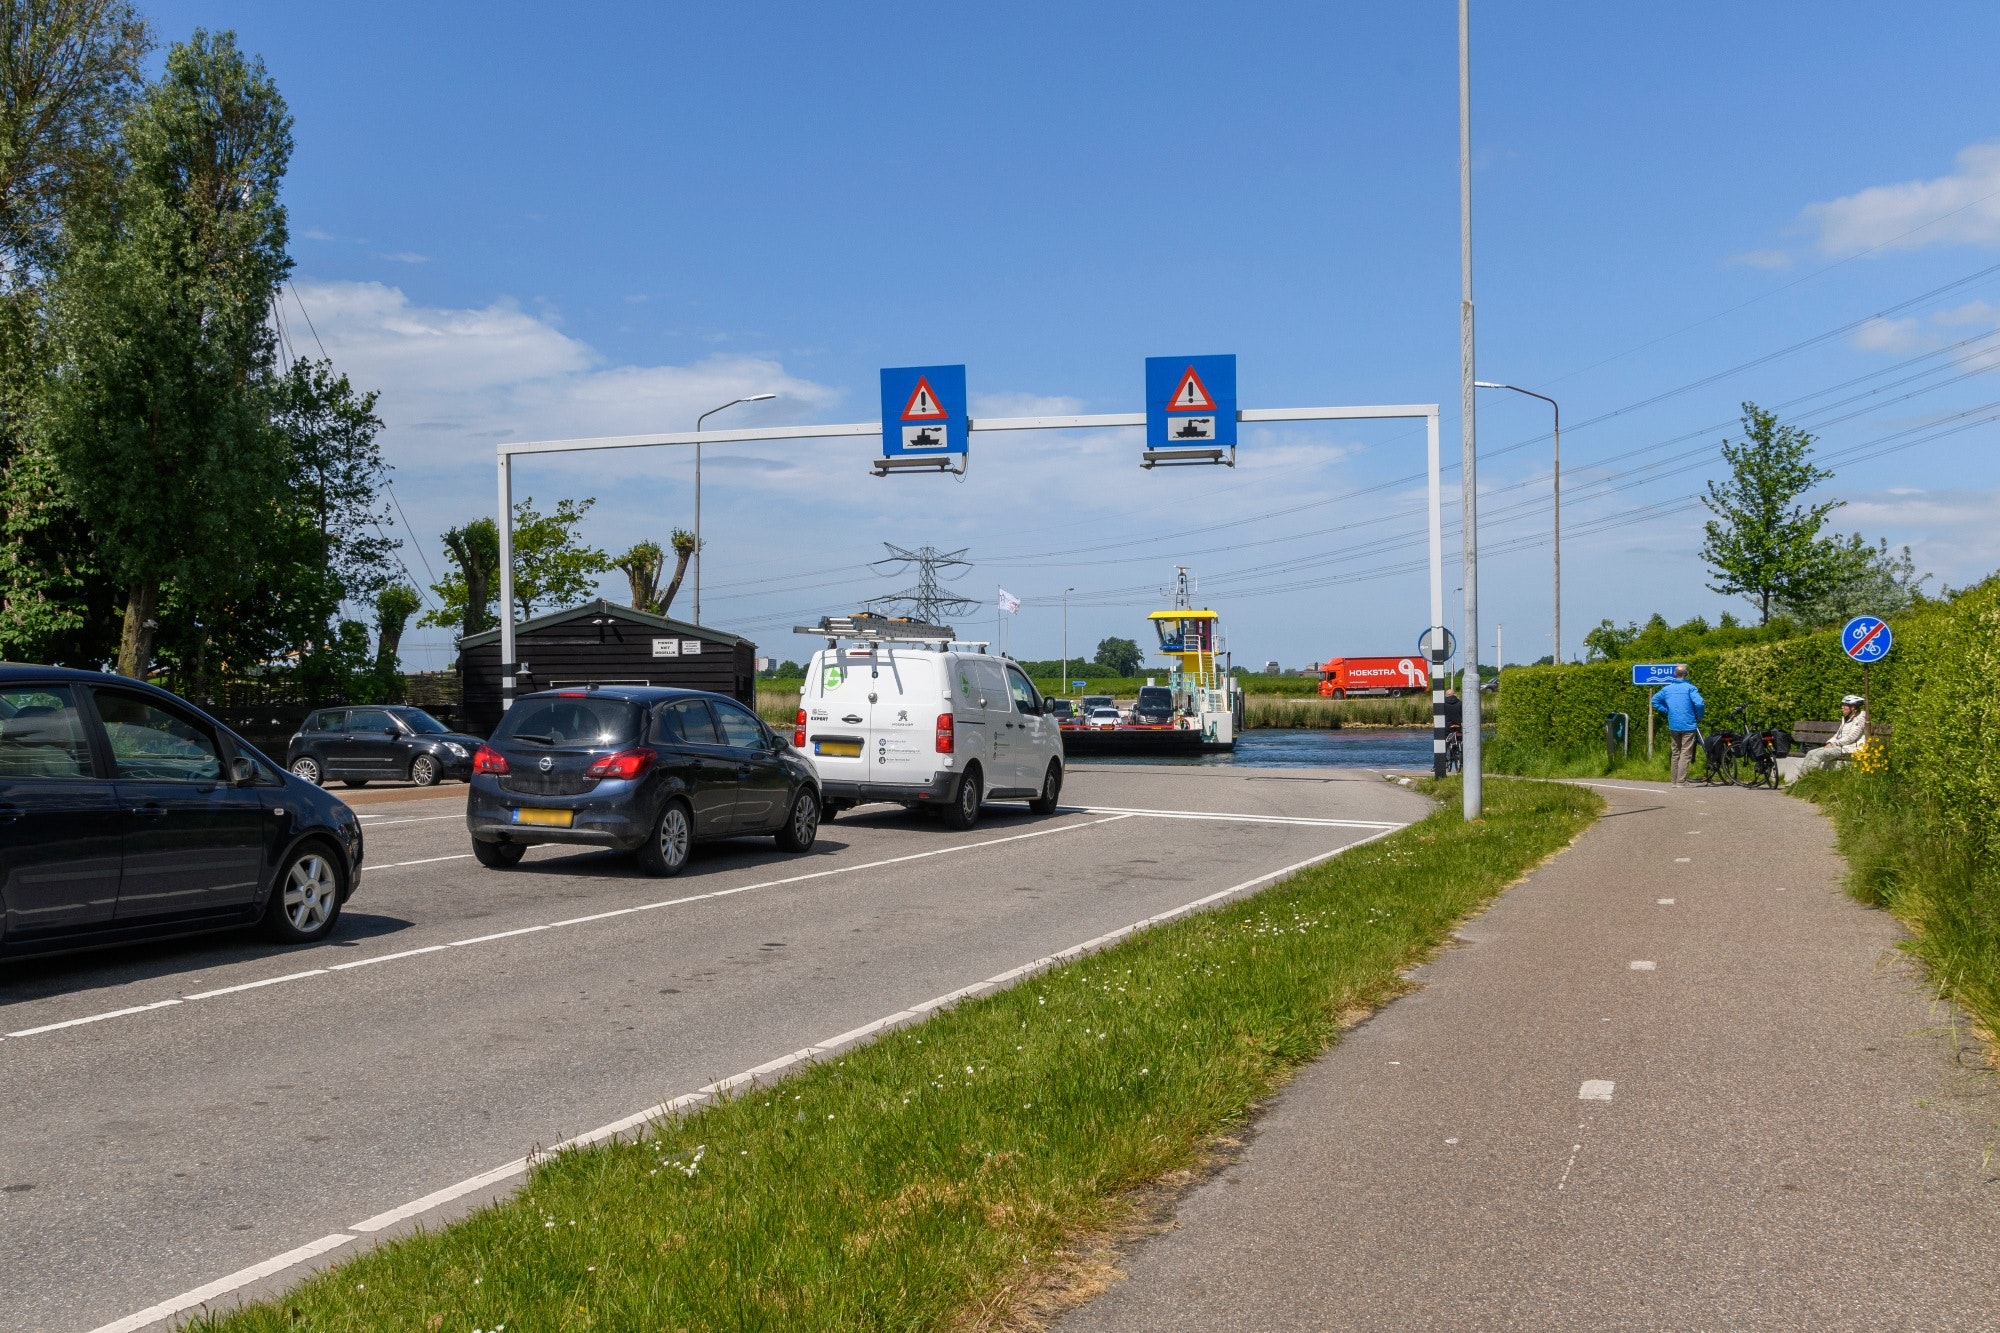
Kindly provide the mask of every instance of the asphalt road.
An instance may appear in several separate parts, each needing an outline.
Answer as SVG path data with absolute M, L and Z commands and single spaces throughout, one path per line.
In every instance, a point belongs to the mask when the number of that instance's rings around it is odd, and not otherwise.
M 1422 815 L 1423 801 L 1369 773 L 1082 767 L 1071 774 L 1063 811 L 1045 819 L 999 804 L 968 834 L 884 806 L 843 815 L 805 858 L 780 855 L 765 838 L 706 847 L 681 878 L 653 881 L 611 854 L 538 849 L 515 871 L 485 871 L 467 855 L 462 788 L 402 801 L 356 803 L 367 830 L 368 869 L 333 938 L 318 947 L 280 951 L 243 934 L 0 967 L 0 1328 L 64 1331 L 96 1329 L 592 1128 L 1128 924 L 1331 851 Z M 264 1283 L 296 1281 L 296 1266 Z
M 1129 1278 L 1060 1322 L 1062 1332 L 1313 1329 L 1971 1330 L 2000 1327 L 1994 1256 L 2000 1253 L 2000 1091 L 1973 1036 L 1895 951 L 1897 923 L 1844 897 L 1829 827 L 1810 805 L 1771 792 L 1608 785 L 1609 816 L 1461 932 L 1464 943 L 1416 974 L 1423 988 L 1391 1004 L 1293 1082 L 1259 1122 L 1244 1153 L 1182 1202 L 1172 1228 L 1125 1258 Z

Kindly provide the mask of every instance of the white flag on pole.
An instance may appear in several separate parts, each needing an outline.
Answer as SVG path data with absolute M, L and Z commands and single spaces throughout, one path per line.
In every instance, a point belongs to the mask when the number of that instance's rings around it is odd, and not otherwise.
M 1002 588 L 998 588 L 998 606 L 1001 611 L 1011 613 L 1019 612 L 1021 604 L 1020 599 Z

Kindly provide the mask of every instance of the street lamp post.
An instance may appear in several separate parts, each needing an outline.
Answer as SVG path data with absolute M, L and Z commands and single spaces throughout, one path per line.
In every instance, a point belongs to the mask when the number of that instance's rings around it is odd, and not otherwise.
M 698 441 L 695 446 L 696 472 L 694 494 L 694 524 L 695 550 L 693 556 L 693 620 L 698 626 L 701 622 L 701 569 L 702 565 L 701 504 L 702 458 L 701 445 Z M 700 432 L 707 417 L 739 404 L 773 399 L 778 395 L 768 392 L 731 400 L 700 415 L 697 419 L 696 432 Z
M 1065 588 L 1063 595 L 1062 653 L 1063 661 L 1063 678 L 1061 684 L 1061 692 L 1066 696 L 1069 688 L 1067 666 L 1068 662 L 1067 649 L 1067 598 L 1074 588 Z
M 1553 499 L 1553 630 L 1552 661 L 1557 664 L 1561 663 L 1560 607 L 1560 405 L 1551 397 L 1509 384 L 1490 382 L 1477 382 L 1474 387 L 1489 389 L 1506 389 L 1544 401 L 1550 405 L 1554 413 L 1552 493 Z

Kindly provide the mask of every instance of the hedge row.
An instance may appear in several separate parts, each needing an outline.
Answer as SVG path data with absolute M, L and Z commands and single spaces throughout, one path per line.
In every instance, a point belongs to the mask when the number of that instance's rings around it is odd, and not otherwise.
M 1791 729 L 1800 720 L 1837 720 L 1842 695 L 1864 692 L 1864 669 L 1850 661 L 1840 648 L 1838 632 L 1831 630 L 1781 642 L 1753 645 L 1687 658 L 1691 679 L 1704 696 L 1708 724 L 1729 720 L 1736 705 L 1747 704 L 1750 719 Z M 1601 745 L 1606 714 L 1620 710 L 1631 715 L 1635 736 L 1644 732 L 1651 691 L 1630 684 L 1632 663 L 1620 662 L 1514 668 L 1504 674 L 1497 733 L 1511 742 L 1556 753 L 1570 753 Z M 1905 681 L 1929 674 L 1921 668 L 1938 625 L 1953 617 L 1952 604 L 1938 603 L 1903 618 L 1894 626 L 1898 644 L 1890 657 L 1866 673 L 1874 721 L 1896 723 L 1902 709 Z

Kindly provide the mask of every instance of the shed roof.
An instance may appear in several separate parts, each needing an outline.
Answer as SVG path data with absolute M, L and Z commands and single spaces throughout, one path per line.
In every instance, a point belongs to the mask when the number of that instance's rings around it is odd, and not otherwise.
M 552 612 L 519 623 L 514 627 L 517 636 L 537 630 L 584 621 L 607 615 L 614 616 L 622 621 L 666 633 L 696 637 L 733 646 L 747 641 L 740 636 L 657 615 L 601 598 L 582 605 Z M 500 631 L 497 627 L 463 638 L 459 644 L 460 651 L 498 644 Z

